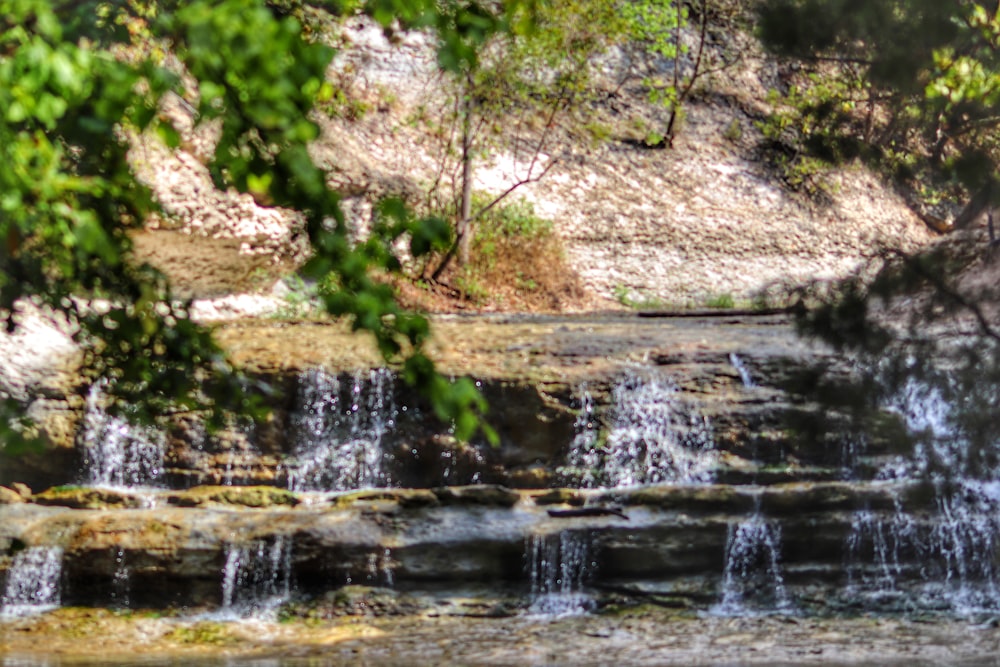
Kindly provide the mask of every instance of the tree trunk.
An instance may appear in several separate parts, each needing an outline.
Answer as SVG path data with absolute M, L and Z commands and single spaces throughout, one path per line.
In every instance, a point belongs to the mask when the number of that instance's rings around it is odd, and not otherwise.
M 458 246 L 457 259 L 460 267 L 469 263 L 474 232 L 471 216 L 473 170 L 472 159 L 472 92 L 470 86 L 466 98 L 462 122 L 462 175 L 460 208 L 456 225 L 456 237 Z

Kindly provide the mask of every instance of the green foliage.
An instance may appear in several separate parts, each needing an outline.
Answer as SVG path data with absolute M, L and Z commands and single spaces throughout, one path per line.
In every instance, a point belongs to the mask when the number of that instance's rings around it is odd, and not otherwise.
M 282 282 L 287 290 L 284 295 L 284 302 L 273 315 L 277 319 L 294 319 L 319 315 L 319 300 L 318 295 L 321 288 L 315 283 L 307 283 L 297 273 L 284 278 Z
M 735 301 L 732 295 L 728 293 L 722 293 L 708 298 L 705 302 L 706 307 L 722 309 L 731 309 L 735 307 Z
M 1000 151 L 996 131 L 1000 124 L 994 110 L 1000 96 L 1000 26 L 995 7 L 979 2 L 953 3 L 930 0 L 877 0 L 861 3 L 850 0 L 766 0 L 760 4 L 760 34 L 765 44 L 780 54 L 802 58 L 814 68 L 792 85 L 784 100 L 787 106 L 769 125 L 786 125 L 771 131 L 790 138 L 785 130 L 794 130 L 792 148 L 827 162 L 839 162 L 859 157 L 892 175 L 908 180 L 920 172 L 931 171 L 977 190 L 993 180 Z
M 481 218 L 482 223 L 477 229 L 476 240 L 483 252 L 488 255 L 493 253 L 490 246 L 499 239 L 515 237 L 529 241 L 545 237 L 553 233 L 552 222 L 537 215 L 531 202 L 524 200 L 516 200 L 510 203 L 495 206 L 485 211 Z M 479 207 L 484 208 L 489 204 L 486 197 L 474 197 L 474 201 L 480 201 Z
M 739 119 L 735 118 L 727 125 L 722 136 L 727 140 L 733 143 L 737 143 L 743 138 L 743 131 Z
M 627 307 L 637 310 L 658 310 L 666 307 L 665 302 L 658 297 L 642 294 L 634 290 L 623 285 L 616 285 L 613 290 L 614 297 L 618 302 Z
M 593 59 L 618 40 L 625 27 L 615 4 L 593 0 L 550 0 L 520 11 L 523 15 L 530 18 L 533 29 L 525 32 L 508 33 L 493 58 L 480 64 L 476 94 L 487 95 L 507 108 L 512 108 L 513 104 L 531 106 L 544 109 L 554 101 L 565 104 L 587 94 L 587 86 L 593 74 Z
M 857 109 L 866 104 L 871 94 L 870 84 L 851 70 L 831 76 L 818 72 L 804 73 L 800 84 L 790 86 L 783 96 L 772 90 L 768 97 L 774 110 L 767 119 L 756 123 L 770 147 L 768 154 L 786 183 L 791 189 L 815 196 L 829 193 L 829 187 L 824 177 L 830 165 L 844 163 L 859 157 L 874 158 L 874 153 L 866 147 L 863 138 L 864 129 Z
M 403 365 L 405 379 L 429 394 L 441 418 L 454 419 L 459 438 L 471 437 L 486 404 L 469 383 L 448 383 L 420 351 L 429 334 L 426 319 L 400 309 L 390 288 L 372 275 L 401 267 L 392 244 L 408 235 L 412 253 L 422 255 L 441 245 L 446 235 L 440 219 L 416 219 L 397 202 L 386 202 L 371 237 L 357 246 L 351 243 L 336 193 L 328 189 L 323 172 L 311 160 L 306 146 L 319 132 L 310 115 L 315 105 L 332 99 L 333 89 L 324 79 L 332 49 L 306 38 L 296 14 L 312 6 L 307 3 L 230 0 L 184 2 L 80 2 L 64 8 L 42 0 L 0 0 L 0 209 L 0 316 L 12 330 L 15 304 L 25 299 L 65 316 L 83 347 L 91 376 L 107 378 L 116 409 L 145 420 L 177 406 L 210 410 L 213 424 L 221 424 L 228 412 L 261 416 L 261 390 L 231 366 L 208 329 L 190 320 L 187 304 L 174 298 L 163 275 L 132 260 L 129 235 L 156 206 L 147 190 L 137 182 L 126 159 L 129 136 L 154 131 L 170 145 L 178 144 L 178 132 L 158 115 L 161 99 L 171 93 L 187 98 L 196 109 L 196 122 L 219 121 L 222 133 L 209 168 L 217 185 L 251 193 L 258 201 L 300 211 L 314 252 L 301 276 L 332 288 L 320 297 L 328 313 L 350 318 L 355 329 L 370 330 L 386 360 Z M 384 24 L 432 25 L 439 32 L 441 65 L 452 70 L 472 66 L 486 38 L 514 27 L 509 10 L 495 17 L 476 4 L 375 0 L 364 7 Z
M 596 0 L 553 0 L 539 3 L 529 0 L 504 0 L 483 10 L 478 56 L 457 66 L 448 59 L 439 62 L 444 72 L 452 74 L 453 96 L 444 106 L 439 117 L 422 113 L 418 119 L 442 140 L 440 174 L 454 174 L 455 193 L 448 192 L 447 212 L 455 228 L 455 247 L 432 273 L 436 281 L 457 253 L 459 264 L 466 264 L 483 209 L 471 206 L 475 162 L 492 148 L 513 138 L 519 154 L 518 176 L 498 198 L 504 199 L 523 184 L 539 180 L 557 160 L 543 156 L 551 152 L 552 134 L 568 119 L 573 126 L 583 101 L 589 96 L 595 56 L 613 44 L 621 26 L 614 4 Z M 429 188 L 428 201 L 438 199 L 443 178 L 439 177 Z M 449 47 L 446 37 L 442 47 Z
M 469 263 L 459 269 L 455 278 L 455 286 L 470 300 L 477 303 L 486 302 L 492 295 L 490 287 L 493 273 L 497 271 L 499 263 L 512 254 L 524 254 L 525 248 L 542 246 L 554 235 L 552 221 L 538 217 L 529 201 L 520 200 L 488 207 L 491 202 L 485 197 L 476 194 L 473 198 L 475 206 L 484 210 L 475 231 L 472 256 Z M 539 288 L 538 281 L 517 270 L 514 276 L 515 288 L 524 291 L 533 291 Z
M 685 54 L 686 49 L 677 37 L 679 30 L 687 25 L 688 11 L 681 3 L 674 0 L 639 0 L 623 4 L 622 13 L 628 34 L 643 44 L 647 52 L 654 57 L 672 61 L 674 69 L 679 67 L 679 57 Z M 653 77 L 645 77 L 643 82 L 648 91 L 650 101 L 674 111 L 679 107 L 681 100 L 676 82 L 665 82 Z
M 698 79 L 704 74 L 709 8 L 707 0 L 703 0 L 698 6 L 699 29 L 696 49 L 692 55 L 682 39 L 682 33 L 688 28 L 690 15 L 688 4 L 678 0 L 635 0 L 622 5 L 625 38 L 640 43 L 648 60 L 647 69 L 660 70 L 664 60 L 670 63 L 670 75 L 669 79 L 656 75 L 643 75 L 643 84 L 647 91 L 649 100 L 667 110 L 668 118 L 662 130 L 646 135 L 645 144 L 651 147 L 671 146 L 683 119 L 683 105 L 691 94 Z M 692 67 L 684 73 L 683 57 L 691 55 Z
M 238 643 L 238 638 L 232 635 L 226 625 L 217 622 L 201 621 L 192 625 L 176 627 L 164 636 L 166 640 L 182 644 L 209 645 L 228 645 Z
M 581 128 L 584 133 L 589 136 L 593 145 L 600 145 L 612 137 L 612 128 L 608 124 L 595 120 L 584 122 Z
M 621 12 L 631 36 L 646 43 L 646 49 L 651 53 L 664 59 L 671 60 L 683 53 L 683 46 L 678 44 L 673 37 L 674 31 L 686 24 L 688 16 L 687 8 L 680 3 L 673 0 L 639 0 L 635 2 L 624 3 L 621 8 Z

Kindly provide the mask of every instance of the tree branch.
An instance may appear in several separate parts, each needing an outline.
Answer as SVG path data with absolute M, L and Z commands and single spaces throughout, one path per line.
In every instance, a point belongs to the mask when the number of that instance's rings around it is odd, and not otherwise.
M 890 253 L 900 258 L 908 268 L 925 280 L 941 294 L 973 315 L 979 327 L 981 334 L 995 341 L 1000 342 L 1000 332 L 994 329 L 978 304 L 970 300 L 947 283 L 938 272 L 929 271 L 918 261 L 903 251 L 896 249 L 889 249 Z

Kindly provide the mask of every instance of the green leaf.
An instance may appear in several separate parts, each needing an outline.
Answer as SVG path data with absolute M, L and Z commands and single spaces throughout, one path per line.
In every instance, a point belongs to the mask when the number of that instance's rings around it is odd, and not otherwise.
M 180 134 L 174 126 L 168 122 L 159 122 L 156 127 L 156 133 L 167 147 L 174 149 L 180 146 L 182 138 Z

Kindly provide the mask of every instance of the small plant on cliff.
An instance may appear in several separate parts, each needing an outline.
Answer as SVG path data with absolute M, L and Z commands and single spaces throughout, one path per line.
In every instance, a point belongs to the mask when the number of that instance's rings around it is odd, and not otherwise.
M 727 67 L 735 58 L 717 58 L 717 62 L 710 62 L 713 57 L 707 47 L 709 40 L 709 14 L 716 10 L 708 0 L 685 2 L 681 0 L 635 0 L 621 4 L 621 14 L 626 38 L 634 41 L 640 46 L 635 74 L 640 77 L 650 101 L 666 110 L 667 118 L 663 126 L 655 131 L 647 133 L 643 143 L 650 148 L 671 148 L 684 118 L 684 105 L 694 92 L 697 82 L 711 72 Z M 684 36 L 689 27 L 692 10 L 697 16 L 697 35 L 693 51 L 687 43 Z
M 731 309 L 735 307 L 735 301 L 732 295 L 728 293 L 722 293 L 710 297 L 706 300 L 705 304 L 707 308 Z
M 614 287 L 613 292 L 615 298 L 618 302 L 627 307 L 638 310 L 658 310 L 666 307 L 666 303 L 657 296 L 646 294 L 640 291 L 619 284 Z
M 554 231 L 552 222 L 538 216 L 529 202 L 515 201 L 511 203 L 493 206 L 484 215 L 477 229 L 469 261 L 466 265 L 454 268 L 449 278 L 465 297 L 481 306 L 500 305 L 532 310 L 558 309 L 564 301 L 579 297 L 581 292 L 572 273 L 566 267 L 561 241 Z M 485 201 L 477 196 L 473 201 Z

